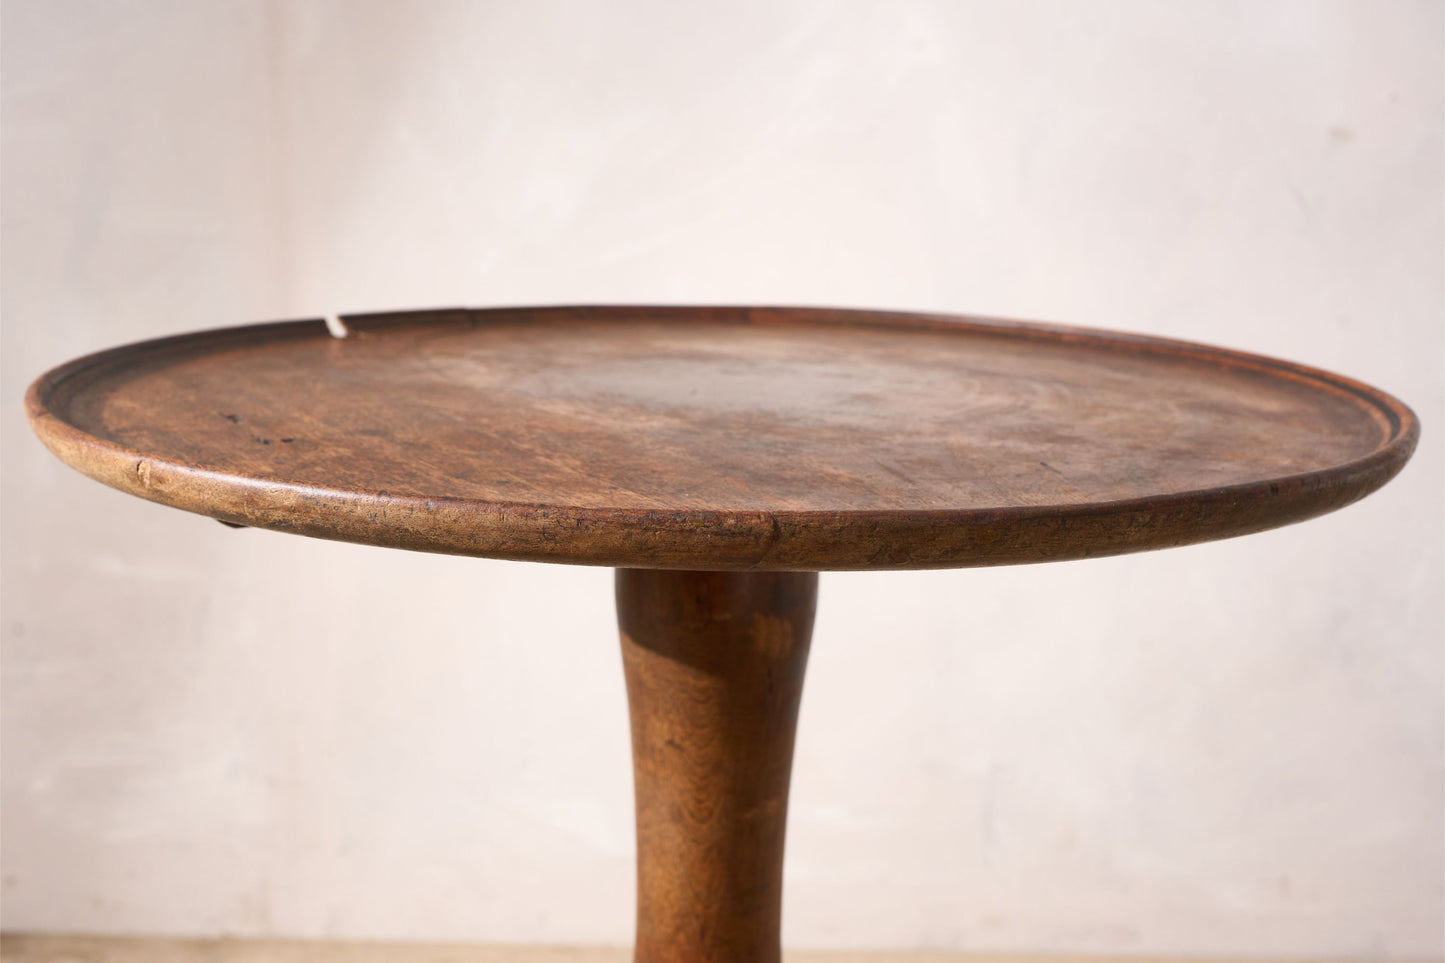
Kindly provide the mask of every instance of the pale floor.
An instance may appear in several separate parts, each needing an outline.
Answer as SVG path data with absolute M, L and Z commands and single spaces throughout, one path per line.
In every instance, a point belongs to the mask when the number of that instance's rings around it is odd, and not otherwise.
M 621 948 L 553 948 L 411 943 L 353 943 L 309 941 L 158 939 L 0 935 L 0 963 L 505 963 L 630 963 L 631 951 Z M 1164 963 L 1165 957 L 1124 957 L 883 952 L 797 952 L 785 952 L 785 963 Z M 1193 958 L 1188 963 L 1212 963 Z

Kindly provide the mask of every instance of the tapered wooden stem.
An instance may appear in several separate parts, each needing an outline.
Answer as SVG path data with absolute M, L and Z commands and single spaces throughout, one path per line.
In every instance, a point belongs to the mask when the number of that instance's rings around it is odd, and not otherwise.
M 734 573 L 619 569 L 616 590 L 632 731 L 638 843 L 638 909 L 635 961 L 645 963 L 776 963 L 780 958 L 782 867 L 787 805 L 795 731 L 816 602 L 817 573 Z

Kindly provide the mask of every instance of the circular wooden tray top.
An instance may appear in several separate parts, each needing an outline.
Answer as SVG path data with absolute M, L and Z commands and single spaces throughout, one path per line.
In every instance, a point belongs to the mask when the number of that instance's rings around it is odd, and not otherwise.
M 40 377 L 26 397 L 32 426 L 66 463 L 114 488 L 231 523 L 386 546 L 480 556 L 648 568 L 810 570 L 952 567 L 1077 558 L 1178 545 L 1267 529 L 1337 509 L 1383 485 L 1405 464 L 1419 434 L 1414 414 L 1396 399 L 1345 378 L 1271 359 L 1144 337 L 966 318 L 818 309 L 572 307 L 430 311 L 346 317 L 347 338 L 333 337 L 322 320 L 257 325 L 180 336 L 103 351 Z

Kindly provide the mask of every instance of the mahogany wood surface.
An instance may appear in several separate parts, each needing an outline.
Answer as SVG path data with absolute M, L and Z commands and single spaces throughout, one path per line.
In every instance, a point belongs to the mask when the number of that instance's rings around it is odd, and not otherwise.
M 1392 397 L 1348 379 L 1280 361 L 1179 342 L 983 319 L 823 309 L 585 307 L 438 311 L 347 317 L 344 339 L 317 320 L 226 329 L 122 347 L 76 360 L 38 379 L 26 399 L 37 435 L 65 462 L 113 487 L 230 523 L 416 550 L 613 566 L 632 731 L 638 836 L 637 963 L 778 963 L 783 849 L 794 736 L 821 569 L 919 568 L 1032 562 L 1157 548 L 1257 531 L 1338 509 L 1383 485 L 1408 461 L 1420 430 L 1412 412 Z
M 619 569 L 615 582 L 632 732 L 638 846 L 636 963 L 700 962 L 775 963 L 779 960 L 784 837 L 795 732 L 817 596 L 817 573 L 734 573 Z
M 1412 412 L 1390 396 L 1345 378 L 1271 359 L 1158 339 L 978 319 L 802 308 L 613 307 L 428 311 L 346 318 L 347 338 L 332 337 L 321 320 L 224 329 L 117 348 L 64 365 L 37 380 L 26 399 L 32 424 L 43 441 L 68 464 L 116 488 L 235 524 L 418 550 L 623 567 L 722 570 L 902 569 L 1032 562 L 1151 549 L 1263 530 L 1340 508 L 1384 484 L 1409 458 L 1419 430 Z

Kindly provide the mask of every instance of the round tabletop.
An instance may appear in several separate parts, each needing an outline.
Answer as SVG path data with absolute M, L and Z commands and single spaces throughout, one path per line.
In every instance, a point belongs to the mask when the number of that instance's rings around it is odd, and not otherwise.
M 235 524 L 387 546 L 479 556 L 644 568 L 818 570 L 955 567 L 1067 559 L 1165 547 L 1263 530 L 1338 509 L 1386 483 L 1408 460 L 1419 432 L 1414 414 L 1395 398 L 1346 378 L 1281 361 L 1198 345 L 1112 333 L 959 317 L 823 309 L 613 306 L 425 311 L 258 325 L 197 333 L 126 346 L 78 359 L 39 378 L 26 397 L 31 424 L 48 447 L 71 466 L 115 488 Z

